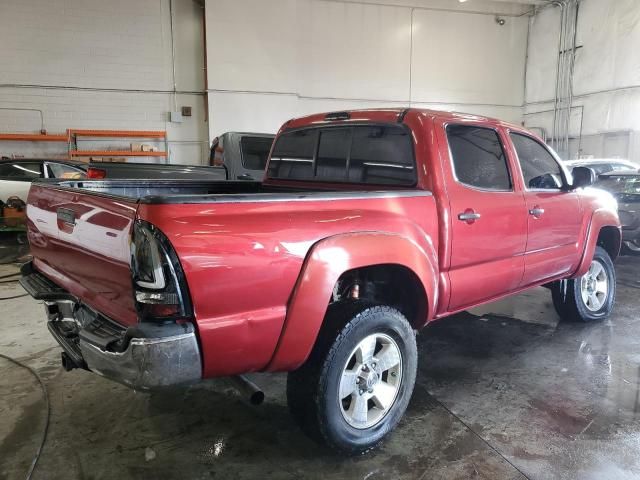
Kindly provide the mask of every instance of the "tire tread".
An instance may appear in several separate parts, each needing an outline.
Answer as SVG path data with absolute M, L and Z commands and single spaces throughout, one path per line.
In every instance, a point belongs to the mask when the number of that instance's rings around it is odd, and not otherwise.
M 553 304 L 556 311 L 561 318 L 567 320 L 575 322 L 587 322 L 606 319 L 610 314 L 615 300 L 615 270 L 613 264 L 607 252 L 604 248 L 597 246 L 594 254 L 594 258 L 599 257 L 605 264 L 605 268 L 610 270 L 610 284 L 611 298 L 606 301 L 610 305 L 608 309 L 602 313 L 596 315 L 588 312 L 584 306 L 579 304 L 580 300 L 579 283 L 580 279 L 567 279 L 555 282 L 551 289 Z
M 348 341 L 352 333 L 361 323 L 366 322 L 373 316 L 383 313 L 406 323 L 405 327 L 411 329 L 407 319 L 397 310 L 388 306 L 359 301 L 330 305 L 326 317 L 313 349 L 307 361 L 298 369 L 288 374 L 287 385 L 287 399 L 290 412 L 305 433 L 320 443 L 324 443 L 333 449 L 349 455 L 364 454 L 376 448 L 382 443 L 382 439 L 364 449 L 356 446 L 348 448 L 333 441 L 327 423 L 319 407 L 324 400 L 323 396 L 327 391 L 327 385 L 330 369 L 344 342 Z

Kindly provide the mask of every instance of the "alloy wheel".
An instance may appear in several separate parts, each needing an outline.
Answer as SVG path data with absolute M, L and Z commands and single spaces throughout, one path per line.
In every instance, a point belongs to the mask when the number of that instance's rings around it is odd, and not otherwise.
M 348 424 L 355 428 L 362 429 L 369 428 L 379 423 L 386 415 L 394 404 L 399 391 L 402 379 L 402 356 L 396 341 L 386 334 L 376 333 L 366 337 L 353 349 L 344 367 L 340 381 L 338 399 L 343 417 Z

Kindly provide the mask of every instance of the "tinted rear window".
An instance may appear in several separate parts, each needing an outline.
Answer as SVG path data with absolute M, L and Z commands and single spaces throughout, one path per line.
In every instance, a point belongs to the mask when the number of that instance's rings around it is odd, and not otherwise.
M 268 177 L 271 178 L 303 180 L 312 179 L 314 174 L 314 159 L 318 133 L 317 129 L 311 130 L 298 130 L 293 132 L 282 134 L 278 139 L 273 151 L 269 165 Z
M 272 138 L 250 137 L 241 137 L 241 155 L 243 167 L 249 170 L 257 170 L 264 171 L 273 140 Z
M 411 136 L 409 131 L 401 125 L 368 125 L 364 126 L 310 128 L 283 133 L 278 139 L 273 152 L 269 166 L 268 177 L 273 179 L 304 180 L 374 184 L 413 185 L 416 181 L 415 163 Z
M 25 163 L 21 162 L 19 163 L 8 163 L 0 164 L 0 177 L 11 178 L 18 180 L 23 180 L 39 178 L 41 175 L 41 163 Z

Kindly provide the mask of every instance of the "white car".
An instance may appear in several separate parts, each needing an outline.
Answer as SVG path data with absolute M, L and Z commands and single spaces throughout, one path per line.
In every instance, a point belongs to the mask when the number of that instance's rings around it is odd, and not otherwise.
M 580 166 L 587 167 L 593 169 L 597 175 L 610 172 L 629 171 L 638 171 L 639 165 L 628 160 L 620 159 L 581 159 L 577 160 L 564 161 L 564 163 L 570 171 L 575 167 Z
M 32 181 L 39 178 L 82 178 L 86 177 L 85 168 L 81 163 L 54 160 L 34 159 L 15 159 L 11 160 L 0 160 L 0 201 L 5 202 L 12 196 L 16 196 L 26 202 L 28 194 Z

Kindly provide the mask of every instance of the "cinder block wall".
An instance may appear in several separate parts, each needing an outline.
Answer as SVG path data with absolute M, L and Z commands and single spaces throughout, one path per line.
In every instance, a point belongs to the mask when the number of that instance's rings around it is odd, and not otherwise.
M 0 132 L 38 132 L 41 127 L 41 117 L 47 131 L 51 133 L 61 132 L 68 128 L 168 130 L 170 160 L 175 163 L 199 164 L 205 159 L 208 146 L 208 131 L 205 119 L 203 8 L 192 0 L 173 0 L 173 33 L 175 49 L 175 84 L 178 94 L 173 97 L 174 81 L 172 62 L 170 5 L 168 0 L 9 0 L 0 0 Z M 65 145 L 28 142 L 0 142 L 0 154 L 20 153 L 28 156 L 64 154 Z M 193 115 L 180 124 L 169 122 L 168 114 L 176 106 L 192 106 Z M 117 142 L 108 140 L 82 148 L 119 147 Z

